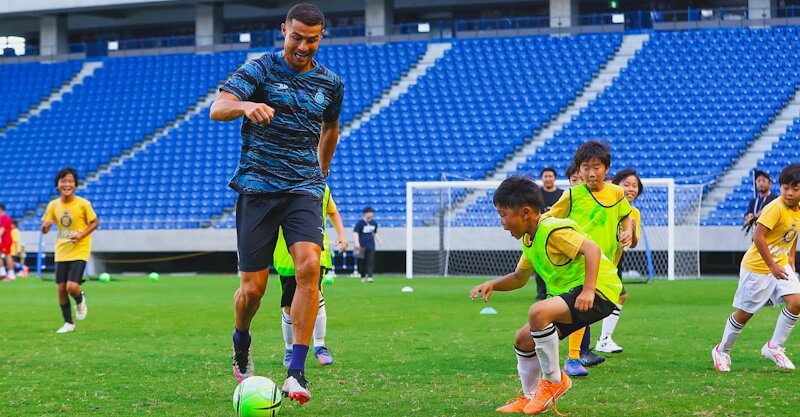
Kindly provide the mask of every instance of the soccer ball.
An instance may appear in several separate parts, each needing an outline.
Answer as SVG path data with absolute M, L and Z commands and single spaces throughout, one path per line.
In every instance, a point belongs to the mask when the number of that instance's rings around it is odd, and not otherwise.
M 242 381 L 237 387 L 233 396 L 233 406 L 238 417 L 273 417 L 277 415 L 281 407 L 282 393 L 276 384 L 271 380 L 265 377 L 259 376 L 252 376 Z
M 99 282 L 103 283 L 107 283 L 110 282 L 111 278 L 111 275 L 105 272 L 103 273 L 101 273 L 98 278 Z
M 156 272 L 151 272 L 148 276 L 149 281 L 153 282 L 157 282 L 159 279 L 160 278 L 158 273 Z

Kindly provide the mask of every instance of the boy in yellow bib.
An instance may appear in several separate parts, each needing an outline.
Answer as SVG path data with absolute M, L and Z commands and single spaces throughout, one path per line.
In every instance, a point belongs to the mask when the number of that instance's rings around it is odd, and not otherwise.
M 779 177 L 781 196 L 765 206 L 758 218 L 753 240 L 741 263 L 739 284 L 732 304 L 737 310 L 728 317 L 721 342 L 712 349 L 712 358 L 717 371 L 730 372 L 730 351 L 746 323 L 770 300 L 775 306 L 782 302 L 787 304 L 778 317 L 772 338 L 761 349 L 762 356 L 773 361 L 779 369 L 794 370 L 795 366 L 785 353 L 784 345 L 800 316 L 800 282 L 795 271 L 795 258 L 798 228 L 800 228 L 800 164 L 793 164 L 784 168 Z
M 558 341 L 572 333 L 608 316 L 615 307 L 622 287 L 613 264 L 575 221 L 539 214 L 543 201 L 538 187 L 529 177 L 513 176 L 503 181 L 494 194 L 493 201 L 505 230 L 509 231 L 514 238 L 520 239 L 523 254 L 514 272 L 503 277 L 488 281 L 472 289 L 470 296 L 473 300 L 479 297 L 487 303 L 494 291 L 512 291 L 527 285 L 534 269 L 545 282 L 550 298 L 534 303 L 529 311 L 528 322 L 516 333 L 515 346 L 523 394 L 497 409 L 498 412 L 536 414 L 543 413 L 572 386 L 569 376 L 559 368 Z

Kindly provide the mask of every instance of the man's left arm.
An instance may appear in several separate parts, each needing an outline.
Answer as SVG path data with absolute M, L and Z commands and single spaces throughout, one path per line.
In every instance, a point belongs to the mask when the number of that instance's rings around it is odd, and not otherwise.
M 331 161 L 338 143 L 339 131 L 339 123 L 338 119 L 332 122 L 324 122 L 322 127 L 321 136 L 318 148 L 318 152 L 319 164 L 323 174 L 326 178 L 328 176 Z

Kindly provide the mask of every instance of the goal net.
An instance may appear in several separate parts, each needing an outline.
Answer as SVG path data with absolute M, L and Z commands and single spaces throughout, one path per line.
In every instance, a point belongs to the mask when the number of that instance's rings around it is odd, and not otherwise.
M 406 184 L 406 274 L 408 278 L 430 276 L 500 276 L 513 271 L 521 255 L 520 243 L 503 229 L 492 201 L 493 192 L 501 181 L 436 181 L 432 182 L 410 182 Z M 642 212 L 642 235 L 636 248 L 627 250 L 619 267 L 624 280 L 648 280 L 656 278 L 700 278 L 699 232 L 702 185 L 676 185 L 672 179 L 643 179 L 644 191 L 633 204 Z M 565 190 L 569 185 L 564 179 L 555 184 Z

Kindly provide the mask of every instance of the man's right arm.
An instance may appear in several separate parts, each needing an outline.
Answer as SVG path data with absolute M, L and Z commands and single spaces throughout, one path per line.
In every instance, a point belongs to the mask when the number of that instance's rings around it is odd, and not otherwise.
M 276 110 L 263 103 L 257 103 L 245 101 L 241 101 L 234 95 L 226 91 L 222 91 L 213 104 L 210 113 L 210 119 L 217 121 L 232 121 L 243 115 L 253 122 L 264 125 L 268 125 Z

